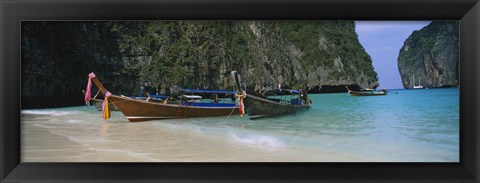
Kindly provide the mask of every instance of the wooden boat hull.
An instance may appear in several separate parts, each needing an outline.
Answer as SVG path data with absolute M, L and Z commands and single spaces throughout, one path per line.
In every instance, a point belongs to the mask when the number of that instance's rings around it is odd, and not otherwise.
M 387 95 L 387 92 L 379 91 L 371 92 L 373 91 L 360 92 L 362 91 L 358 92 L 354 91 L 350 91 L 349 94 L 352 96 L 382 96 Z
M 108 98 L 109 102 L 116 106 L 127 118 L 131 122 L 138 122 L 142 121 L 164 119 L 179 118 L 202 117 L 207 117 L 226 116 L 234 113 L 238 113 L 238 108 L 235 104 L 235 107 L 207 107 L 189 106 L 178 104 L 166 104 L 141 100 L 133 99 L 133 98 L 114 95 L 110 95 Z M 96 77 L 93 77 L 92 80 L 94 83 L 105 96 L 108 92 Z
M 101 111 L 102 109 L 103 104 L 103 100 L 97 99 L 91 99 L 90 101 L 91 105 L 95 106 L 98 111 Z M 117 111 L 119 110 L 114 104 L 110 103 L 109 104 L 109 109 L 113 111 Z
M 245 110 L 247 114 L 248 114 L 250 119 L 261 118 L 259 117 L 275 116 L 282 115 L 291 114 L 307 109 L 311 107 L 311 104 L 298 105 L 294 105 L 284 104 L 272 101 L 266 99 L 251 95 L 247 95 L 243 100 L 245 106 Z
M 131 122 L 137 122 L 142 121 L 163 119 L 180 118 L 203 117 L 208 117 L 225 116 L 236 113 L 238 114 L 238 107 L 203 107 L 187 106 L 176 104 L 167 104 L 150 102 L 141 100 L 132 99 L 130 98 L 113 95 L 109 97 L 110 102 L 116 105 L 119 109 L 127 118 Z

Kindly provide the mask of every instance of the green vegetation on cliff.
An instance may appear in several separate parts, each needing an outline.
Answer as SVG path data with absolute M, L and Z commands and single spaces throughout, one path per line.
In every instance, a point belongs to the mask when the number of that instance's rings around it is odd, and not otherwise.
M 343 76 L 348 76 L 352 78 L 356 77 L 359 74 L 355 71 L 363 71 L 366 76 L 372 77 L 372 81 L 376 80 L 376 72 L 374 71 L 370 56 L 366 52 L 359 42 L 356 34 L 354 25 L 352 22 L 344 21 L 312 21 L 307 23 L 303 22 L 279 22 L 280 27 L 285 38 L 305 53 L 300 60 L 305 69 L 321 65 L 331 68 L 336 66 L 334 60 L 338 58 L 349 58 L 343 60 L 341 64 L 350 66 L 340 70 L 336 70 L 330 75 L 332 79 L 337 79 Z
M 376 87 L 378 78 L 371 63 L 371 59 L 360 44 L 354 29 L 355 25 L 353 21 L 171 21 L 137 21 L 133 22 L 22 22 L 22 96 L 45 95 L 51 96 L 60 95 L 68 95 L 79 92 L 85 87 L 87 75 L 90 71 L 94 71 L 109 89 L 118 94 L 137 94 L 139 86 L 145 83 L 161 92 L 172 92 L 179 88 L 207 88 L 222 89 L 231 88 L 230 70 L 238 70 L 250 90 L 263 90 L 275 88 L 280 82 L 284 87 L 303 88 L 313 88 L 325 86 L 356 85 L 363 87 Z
M 457 21 L 434 21 L 422 29 L 413 32 L 405 42 L 403 47 L 401 48 L 398 59 L 398 66 L 404 88 L 412 88 L 413 84 L 412 76 L 415 75 L 415 85 L 422 85 L 429 88 L 436 87 L 455 86 L 459 84 L 459 74 L 458 70 L 459 58 L 459 38 L 458 25 Z

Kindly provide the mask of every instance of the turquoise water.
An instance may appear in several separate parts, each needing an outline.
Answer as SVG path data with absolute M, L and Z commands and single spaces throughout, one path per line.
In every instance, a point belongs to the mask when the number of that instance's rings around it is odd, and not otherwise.
M 198 118 L 163 120 L 145 122 L 141 123 L 152 129 L 167 129 L 212 137 L 225 140 L 233 144 L 275 149 L 274 153 L 281 153 L 281 149 L 299 149 L 309 152 L 312 156 L 319 152 L 330 152 L 360 159 L 359 161 L 414 162 L 459 162 L 459 88 L 442 89 L 410 90 L 392 90 L 387 96 L 363 97 L 352 97 L 345 93 L 331 94 L 313 94 L 309 95 L 314 104 L 309 110 L 292 115 L 250 120 L 246 117 L 241 117 L 237 114 L 230 116 L 210 118 Z M 82 112 L 83 119 L 75 121 L 76 125 L 80 123 L 91 124 L 100 122 L 105 123 L 98 115 L 96 111 L 85 112 L 84 107 L 54 109 L 62 111 L 78 111 Z M 120 112 L 112 112 L 113 118 L 106 123 L 119 124 L 131 124 Z M 22 113 L 40 114 L 50 109 L 40 110 L 23 110 Z M 71 121 L 68 116 L 56 115 L 63 120 L 56 121 Z M 50 123 L 43 122 L 43 126 Z

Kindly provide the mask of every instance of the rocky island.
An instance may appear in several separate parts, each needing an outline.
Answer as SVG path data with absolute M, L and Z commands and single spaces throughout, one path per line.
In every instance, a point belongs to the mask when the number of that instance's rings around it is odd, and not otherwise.
M 414 31 L 404 43 L 404 44 L 400 51 L 398 59 L 398 67 L 404 88 L 409 89 L 415 86 L 421 85 L 426 88 L 433 88 L 459 86 L 459 74 L 458 70 L 459 58 L 459 40 L 458 23 L 455 21 L 432 21 L 431 23 L 420 30 Z

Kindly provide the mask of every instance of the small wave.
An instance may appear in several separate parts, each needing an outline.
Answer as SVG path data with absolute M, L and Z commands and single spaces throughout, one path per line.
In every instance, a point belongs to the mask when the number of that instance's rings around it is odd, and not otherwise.
M 231 135 L 230 137 L 233 141 L 245 144 L 252 145 L 270 146 L 273 147 L 284 147 L 285 143 L 283 141 L 271 136 L 263 135 L 239 135 L 233 134 L 235 135 Z
M 45 125 L 39 124 L 34 124 L 34 126 L 44 128 L 50 129 L 51 128 L 53 128 Z
M 70 123 L 77 123 L 81 121 L 74 119 L 73 119 L 68 119 L 67 122 Z
M 168 123 L 162 123 L 158 124 L 161 125 L 169 130 L 173 131 L 177 131 L 192 132 L 200 134 L 205 134 L 208 130 L 208 128 L 192 124 L 183 123 L 179 123 L 177 122 L 176 124 Z
M 28 114 L 45 115 L 61 116 L 66 115 L 73 114 L 73 112 L 59 111 L 46 111 L 30 110 L 22 110 L 21 113 L 24 114 Z
M 90 150 L 99 152 L 116 153 L 126 154 L 129 156 L 134 157 L 141 158 L 148 161 L 153 161 L 157 162 L 162 161 L 161 159 L 153 158 L 147 155 L 152 154 L 150 153 L 140 153 L 132 151 L 119 149 L 112 149 L 95 147 L 90 143 L 108 143 L 115 142 L 107 139 L 84 139 L 72 137 L 68 137 L 68 139 L 72 141 L 77 142 L 85 146 Z
M 95 138 L 75 137 L 68 137 L 67 135 L 67 137 L 69 140 L 77 142 L 82 144 L 89 143 L 96 143 L 107 144 L 117 142 L 119 141 L 108 140 L 110 139 Z
M 155 162 L 163 161 L 163 160 L 155 158 L 149 157 L 148 155 L 152 153 L 139 153 L 127 150 L 113 149 L 109 149 L 97 148 L 89 147 L 89 151 L 90 150 L 101 152 L 116 153 L 123 153 L 128 155 L 128 156 L 140 158 L 150 161 Z

